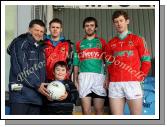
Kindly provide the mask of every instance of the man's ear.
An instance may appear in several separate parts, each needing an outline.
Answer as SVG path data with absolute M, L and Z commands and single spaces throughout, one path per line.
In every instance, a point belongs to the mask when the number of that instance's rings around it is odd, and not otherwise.
M 97 26 L 95 29 L 95 34 L 97 31 Z
M 128 18 L 126 22 L 127 22 L 128 25 L 130 22 L 130 20 Z

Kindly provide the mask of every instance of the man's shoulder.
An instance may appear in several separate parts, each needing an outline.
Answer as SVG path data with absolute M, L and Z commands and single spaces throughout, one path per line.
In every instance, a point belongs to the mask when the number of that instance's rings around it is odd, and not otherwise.
M 116 36 L 112 38 L 111 38 L 108 43 L 113 43 L 117 41 L 118 39 L 118 37 Z
M 24 33 L 20 35 L 16 38 L 24 39 L 28 38 L 28 33 Z
M 28 40 L 28 35 L 29 34 L 26 33 L 22 34 L 15 38 L 14 40 L 19 42 L 23 42 L 24 40 Z
M 143 36 L 142 35 L 138 35 L 134 33 L 130 33 L 129 36 L 130 34 L 130 38 L 137 39 L 143 39 Z
M 76 40 L 76 45 L 82 43 L 80 42 L 84 40 L 78 40 L 77 42 Z
M 28 43 L 24 43 L 29 39 L 27 39 L 27 35 L 26 34 L 22 34 L 12 40 L 11 44 L 8 46 L 11 47 L 15 46 L 17 48 L 18 47 L 19 48 L 23 48 L 24 45 Z
M 99 39 L 101 43 L 106 43 L 106 40 L 104 38 L 100 37 L 97 39 Z
M 20 46 L 21 49 L 26 48 L 28 47 L 29 43 L 28 44 L 29 40 L 28 35 L 26 34 L 21 34 L 21 35 L 17 37 L 17 41 L 16 46 Z
M 70 41 L 72 40 L 61 40 L 61 42 L 65 43 L 74 44 Z

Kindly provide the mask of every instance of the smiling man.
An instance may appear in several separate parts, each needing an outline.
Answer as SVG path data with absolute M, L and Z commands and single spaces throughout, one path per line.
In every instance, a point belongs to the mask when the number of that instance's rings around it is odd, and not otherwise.
M 29 27 L 29 32 L 20 35 L 19 37 L 15 38 L 9 46 L 7 50 L 8 53 L 11 57 L 11 64 L 9 80 L 9 91 L 11 107 L 11 114 L 14 115 L 36 115 L 40 114 L 40 110 L 42 103 L 42 98 L 41 93 L 45 96 L 49 97 L 49 93 L 48 95 L 46 88 L 43 86 L 47 85 L 43 82 L 45 82 L 45 59 L 43 49 L 43 45 L 38 44 L 42 39 L 43 41 L 43 36 L 45 32 L 45 25 L 42 20 L 37 19 L 35 19 L 30 22 Z M 19 78 L 21 74 L 22 78 Z

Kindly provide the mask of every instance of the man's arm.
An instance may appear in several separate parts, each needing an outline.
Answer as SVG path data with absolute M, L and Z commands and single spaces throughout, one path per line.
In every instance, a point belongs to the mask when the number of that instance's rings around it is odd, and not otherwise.
M 29 55 L 26 48 L 24 46 L 26 45 L 24 44 L 29 42 L 24 42 L 22 44 L 18 42 L 16 42 L 13 46 L 11 54 L 11 64 L 12 64 L 14 68 L 12 68 L 14 72 L 17 77 L 17 80 L 18 82 L 33 88 L 38 89 L 41 83 L 40 79 L 38 74 L 36 73 L 38 69 L 35 66 L 37 65 L 30 66 L 30 63 L 29 63 L 27 55 Z M 34 59 L 36 59 L 35 57 Z
M 74 58 L 73 58 L 73 65 L 74 65 L 74 80 L 73 81 L 74 81 L 74 83 L 78 91 L 79 90 L 78 73 L 79 73 L 79 58 L 78 58 L 78 54 L 76 50 L 76 45 L 74 46 Z M 76 43 L 77 44 L 77 43 Z
M 142 80 L 146 78 L 145 77 L 149 74 L 148 73 L 151 67 L 151 58 L 150 53 L 147 47 L 147 45 L 144 39 L 145 38 L 139 38 L 138 45 L 138 50 L 140 58 L 141 63 L 141 67 L 140 70 L 144 75 L 142 78 Z
M 109 76 L 107 64 L 105 64 L 105 80 L 103 86 L 105 89 L 108 89 L 109 83 Z
M 30 64 L 27 56 L 29 55 L 26 48 L 24 44 L 28 42 L 24 42 L 21 46 L 19 42 L 15 42 L 12 49 L 10 56 L 11 54 L 11 64 L 15 66 L 12 66 L 16 76 L 17 76 L 17 82 L 18 82 L 32 88 L 36 90 L 45 96 L 49 97 L 48 91 L 47 90 L 45 86 L 47 85 L 46 83 L 42 83 L 42 81 L 41 81 L 38 73 L 36 72 L 41 68 L 37 68 L 38 66 L 34 64 L 33 66 L 30 66 Z M 45 67 L 44 61 L 42 61 L 43 63 L 43 67 Z M 39 59 L 37 58 L 32 58 L 35 59 Z
M 107 60 L 105 59 L 106 55 L 107 45 L 106 41 L 104 39 L 100 38 L 100 39 L 102 46 L 102 51 L 103 51 L 102 55 L 102 59 L 103 59 L 105 64 L 104 68 L 105 72 L 105 79 L 103 85 L 104 88 L 107 89 L 109 84 L 109 76 L 107 68 L 108 68 L 107 65 Z
M 79 83 L 78 79 L 79 67 L 78 66 L 74 66 L 74 83 L 77 89 L 78 91 L 79 89 Z

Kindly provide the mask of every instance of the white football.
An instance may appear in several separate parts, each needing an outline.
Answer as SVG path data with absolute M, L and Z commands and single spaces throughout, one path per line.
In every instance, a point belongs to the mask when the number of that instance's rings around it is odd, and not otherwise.
M 49 83 L 47 87 L 47 89 L 52 99 L 53 100 L 57 100 L 63 95 L 64 95 L 66 90 L 64 84 L 59 81 L 54 81 L 50 83 Z

